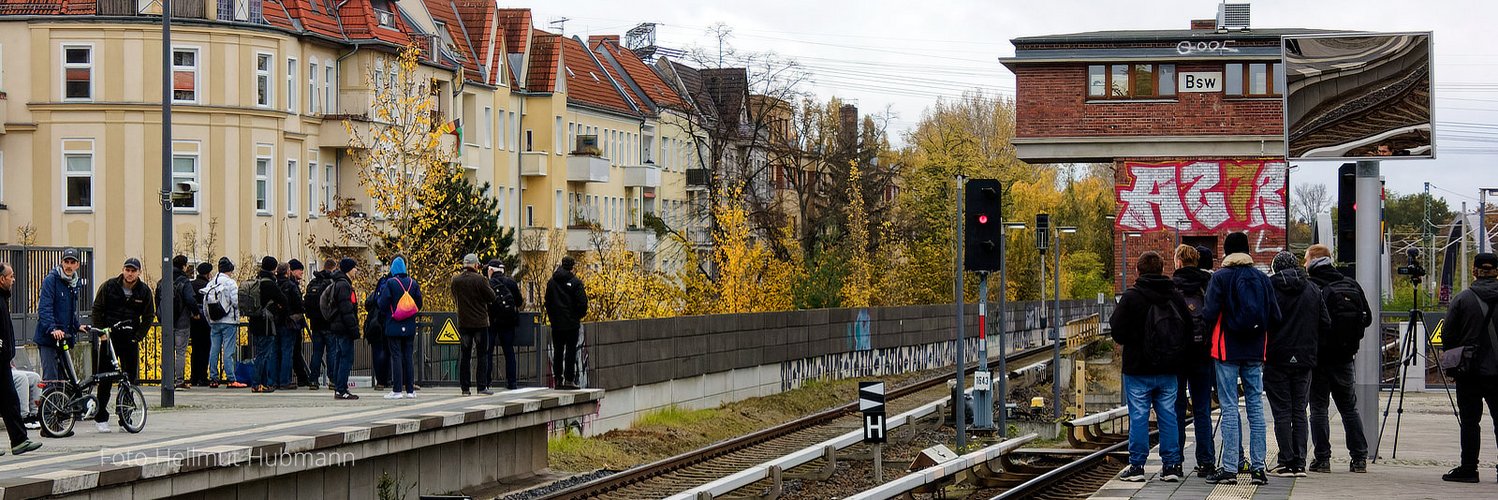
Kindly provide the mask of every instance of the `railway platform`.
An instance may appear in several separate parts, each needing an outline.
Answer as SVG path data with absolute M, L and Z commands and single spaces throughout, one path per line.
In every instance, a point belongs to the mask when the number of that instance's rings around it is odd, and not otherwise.
M 1311 473 L 1305 478 L 1270 477 L 1267 486 L 1248 486 L 1246 473 L 1239 476 L 1239 485 L 1211 485 L 1194 475 L 1179 483 L 1161 482 L 1154 477 L 1161 467 L 1156 447 L 1145 468 L 1151 475 L 1147 483 L 1132 483 L 1113 479 L 1092 496 L 1091 500 L 1238 499 L 1268 500 L 1291 499 L 1444 499 L 1498 499 L 1498 481 L 1493 468 L 1498 461 L 1491 424 L 1483 424 L 1483 449 L 1480 456 L 1481 483 L 1474 484 L 1443 482 L 1440 476 L 1458 463 L 1459 449 L 1457 424 L 1445 391 L 1435 390 L 1424 393 L 1407 392 L 1396 457 L 1392 448 L 1395 414 L 1391 409 L 1379 460 L 1368 464 L 1367 473 L 1351 473 L 1339 417 L 1333 412 L 1331 423 L 1332 473 Z M 1193 433 L 1188 427 L 1184 469 L 1189 472 L 1195 466 Z M 1269 418 L 1268 466 L 1273 467 L 1276 450 L 1272 422 Z M 1385 391 L 1377 403 L 1380 422 L 1387 395 Z M 1360 403 L 1360 408 L 1374 409 Z

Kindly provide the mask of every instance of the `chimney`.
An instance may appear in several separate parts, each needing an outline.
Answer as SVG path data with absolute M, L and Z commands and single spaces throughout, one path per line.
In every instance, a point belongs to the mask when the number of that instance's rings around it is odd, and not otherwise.
M 1190 21 L 1190 30 L 1195 31 L 1212 31 L 1217 28 L 1216 19 L 1194 19 Z

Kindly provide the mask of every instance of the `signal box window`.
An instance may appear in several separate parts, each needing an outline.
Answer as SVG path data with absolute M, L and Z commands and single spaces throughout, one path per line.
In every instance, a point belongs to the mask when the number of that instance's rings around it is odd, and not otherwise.
M 1131 64 L 1094 65 L 1088 66 L 1088 97 L 1092 99 L 1142 99 L 1172 97 L 1176 95 L 1175 83 L 1176 73 L 1174 64 L 1135 63 Z

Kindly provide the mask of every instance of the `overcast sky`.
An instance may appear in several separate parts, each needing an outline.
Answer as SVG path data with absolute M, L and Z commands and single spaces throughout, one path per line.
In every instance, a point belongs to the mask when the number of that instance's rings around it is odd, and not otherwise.
M 708 28 L 722 22 L 733 29 L 729 42 L 742 51 L 770 51 L 799 60 L 813 75 L 809 89 L 824 99 L 833 95 L 856 102 L 864 113 L 892 110 L 891 135 L 896 142 L 937 98 L 976 89 L 1013 96 L 1014 78 L 996 59 L 1014 54 L 1010 39 L 1023 36 L 1105 30 L 1188 29 L 1190 19 L 1215 17 L 1217 0 L 1134 0 L 1127 2 L 1048 0 L 1041 2 L 970 0 L 837 0 L 799 1 L 647 0 L 613 1 L 551 0 L 541 5 L 517 5 L 501 1 L 502 6 L 532 7 L 537 27 L 570 35 L 619 34 L 642 22 L 659 23 L 657 45 L 676 49 L 717 48 Z M 1491 32 L 1498 17 L 1498 2 L 1471 0 L 1262 0 L 1252 1 L 1252 26 L 1263 28 L 1291 27 L 1372 31 L 1434 31 L 1437 160 L 1384 161 L 1382 169 L 1390 188 L 1402 193 L 1419 191 L 1430 181 L 1433 194 L 1444 198 L 1456 209 L 1463 200 L 1475 209 L 1478 185 L 1498 187 L 1498 38 Z M 1292 183 L 1319 182 L 1334 187 L 1337 162 L 1305 162 L 1292 173 Z M 568 17 L 561 30 L 549 22 Z

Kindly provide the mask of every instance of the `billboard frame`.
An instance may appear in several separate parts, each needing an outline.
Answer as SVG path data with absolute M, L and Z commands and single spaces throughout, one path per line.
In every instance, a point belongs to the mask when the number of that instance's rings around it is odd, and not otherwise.
M 1434 31 L 1360 32 L 1356 31 L 1308 34 L 1280 35 L 1280 62 L 1284 70 L 1283 92 L 1281 97 L 1282 137 L 1284 148 L 1284 158 L 1286 162 L 1317 161 L 1335 161 L 1344 163 L 1349 161 L 1420 160 L 1437 160 L 1437 143 L 1435 95 Z M 1289 90 L 1290 66 L 1286 59 L 1286 43 L 1291 40 L 1401 36 L 1417 35 L 1427 37 L 1427 70 L 1428 76 L 1427 91 L 1430 96 L 1429 108 L 1430 114 L 1430 151 L 1427 155 L 1366 156 L 1334 156 L 1318 157 L 1292 156 L 1290 129 L 1290 94 Z

